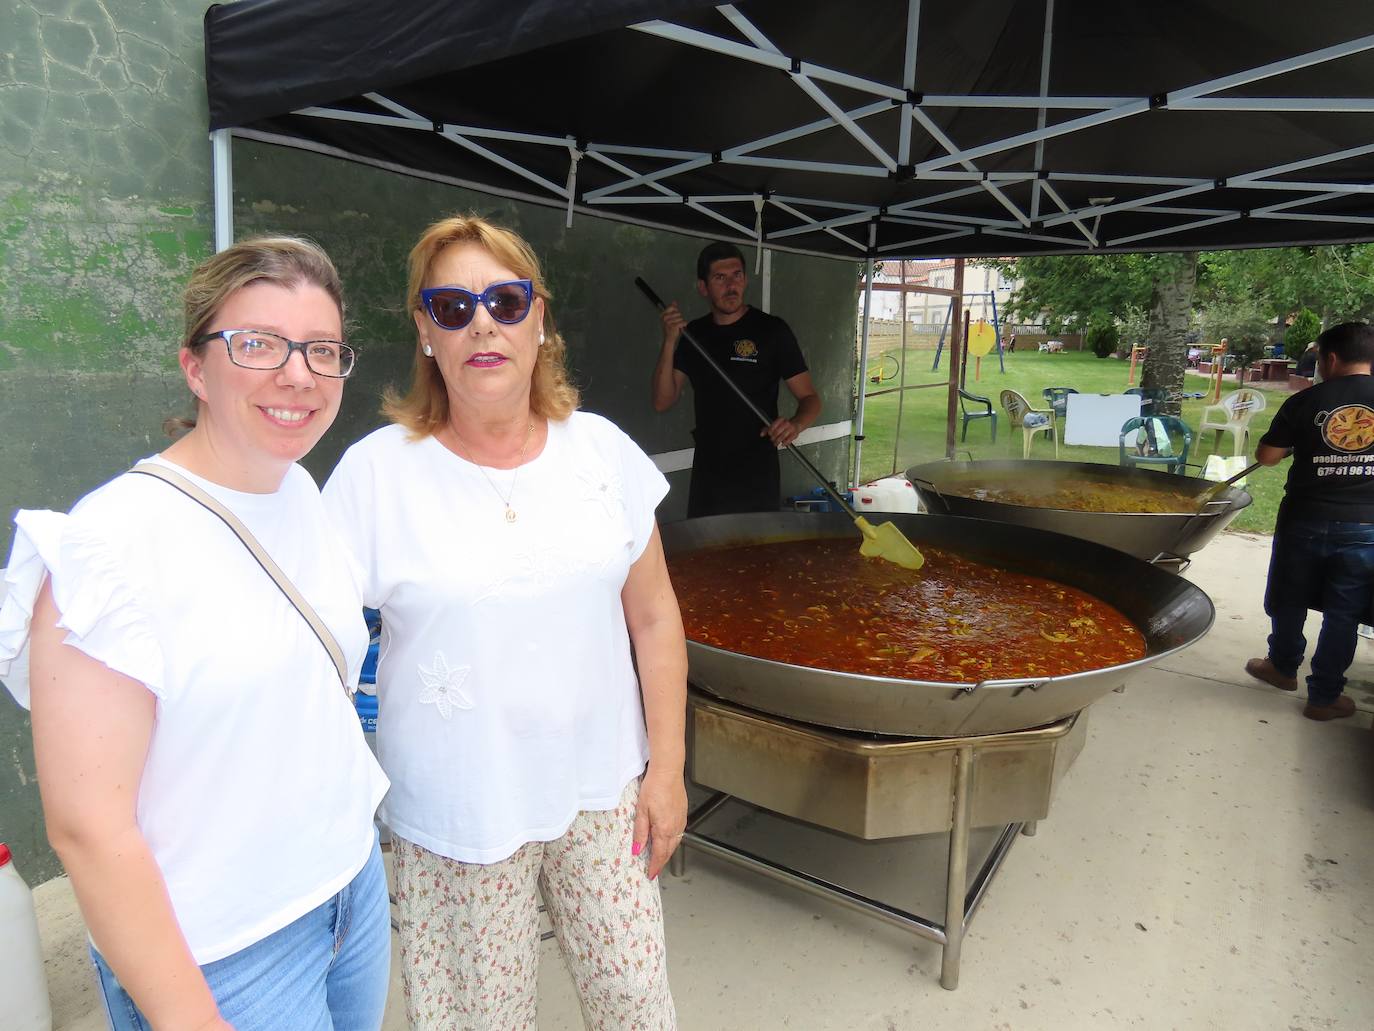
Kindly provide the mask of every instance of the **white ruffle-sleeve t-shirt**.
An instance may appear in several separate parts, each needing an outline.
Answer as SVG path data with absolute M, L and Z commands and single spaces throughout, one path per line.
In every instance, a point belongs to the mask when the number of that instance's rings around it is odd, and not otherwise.
M 618 428 L 599 416 L 577 412 L 564 422 L 551 421 L 544 451 L 517 470 L 481 469 L 429 437 L 410 442 L 399 425 L 379 429 L 349 449 L 324 488 L 324 500 L 358 559 L 365 603 L 381 610 L 383 630 L 378 676 L 377 752 L 393 786 L 380 814 L 394 833 L 439 854 L 468 863 L 497 863 L 528 842 L 559 838 L 579 811 L 614 809 L 626 783 L 642 772 L 649 757 L 643 710 L 620 596 L 629 571 L 652 537 L 655 509 L 668 484 L 649 458 Z M 518 518 L 505 521 L 505 495 Z
M 358 719 L 327 654 L 309 626 L 234 534 L 218 518 L 167 484 L 146 475 L 124 474 L 82 499 L 70 514 L 21 510 L 5 580 L 9 590 L 0 609 L 0 677 L 20 705 L 29 706 L 28 655 L 30 617 L 44 577 L 49 575 L 67 644 L 146 686 L 156 698 L 156 718 L 137 803 L 137 821 L 162 873 L 178 923 L 199 965 L 226 957 L 284 927 L 342 890 L 363 866 L 373 846 L 372 816 L 388 784 L 366 745 Z M 161 458 L 152 459 L 198 484 L 235 512 L 334 632 L 355 682 L 368 644 L 358 587 L 307 471 L 293 465 L 276 493 L 240 493 L 207 481 Z

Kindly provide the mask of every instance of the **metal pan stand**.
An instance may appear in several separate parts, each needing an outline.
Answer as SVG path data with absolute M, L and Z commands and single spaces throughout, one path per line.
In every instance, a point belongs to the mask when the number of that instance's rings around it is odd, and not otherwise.
M 689 774 L 694 782 L 715 792 L 689 814 L 683 845 L 891 924 L 942 945 L 941 986 L 952 991 L 958 985 L 962 940 L 986 892 L 1019 833 L 1033 834 L 1037 821 L 1047 815 L 1054 786 L 1082 748 L 1087 723 L 1082 712 L 1041 728 L 979 737 L 935 739 L 881 739 L 787 721 L 710 698 L 694 690 L 689 693 Z M 707 832 L 703 825 L 730 801 L 740 801 L 811 827 L 837 831 L 852 838 L 856 850 L 875 840 L 938 834 L 949 835 L 945 856 L 943 920 L 937 920 L 877 899 L 841 882 L 771 858 Z M 997 827 L 996 837 L 981 864 L 969 874 L 970 831 L 977 827 Z M 680 876 L 685 870 L 684 849 L 677 850 L 669 871 Z

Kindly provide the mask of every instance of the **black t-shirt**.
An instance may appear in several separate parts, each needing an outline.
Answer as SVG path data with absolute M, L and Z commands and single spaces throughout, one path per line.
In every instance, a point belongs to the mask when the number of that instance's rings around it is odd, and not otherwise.
M 777 419 L 779 383 L 808 370 L 794 334 L 783 320 L 751 307 L 731 325 L 717 325 L 709 315 L 692 321 L 686 328 L 730 378 L 772 419 Z M 674 356 L 674 368 L 684 373 L 692 383 L 696 427 L 693 434 L 698 449 L 714 452 L 748 450 L 758 444 L 760 450 L 774 450 L 772 443 L 759 436 L 763 424 L 684 339 L 679 341 Z
M 1314 348 L 1304 352 L 1297 360 L 1294 375 L 1311 379 L 1314 375 L 1317 363 L 1318 353 Z
M 1356 522 L 1374 522 L 1374 376 L 1350 375 L 1319 383 L 1290 397 L 1282 405 L 1260 443 L 1281 448 L 1294 449 L 1279 520 L 1287 518 L 1319 519 Z

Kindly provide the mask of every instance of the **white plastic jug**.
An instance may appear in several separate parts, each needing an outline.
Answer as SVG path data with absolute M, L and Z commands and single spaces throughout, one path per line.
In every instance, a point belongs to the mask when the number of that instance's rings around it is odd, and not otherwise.
M 1250 459 L 1244 455 L 1225 457 L 1214 455 L 1209 455 L 1204 466 L 1202 478 L 1216 482 L 1221 482 L 1242 471 L 1250 463 Z M 1237 488 L 1244 488 L 1248 477 L 1243 477 L 1232 485 Z
M 879 479 L 855 488 L 853 494 L 853 507 L 862 515 L 865 511 L 898 513 L 903 512 L 915 513 L 921 511 L 920 500 L 911 483 L 904 476 L 892 476 Z
M 4 843 L 0 843 L 0 941 L 5 945 L 0 959 L 0 1027 L 7 1031 L 51 1031 L 51 1011 L 33 902 L 32 893 L 15 868 L 10 850 Z

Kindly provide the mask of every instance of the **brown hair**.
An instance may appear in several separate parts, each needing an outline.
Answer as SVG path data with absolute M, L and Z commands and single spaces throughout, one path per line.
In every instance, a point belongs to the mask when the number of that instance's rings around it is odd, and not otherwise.
M 337 270 L 328 255 L 314 242 L 301 238 L 281 236 L 251 238 L 234 244 L 201 263 L 192 273 L 183 293 L 184 329 L 180 347 L 194 350 L 203 349 L 206 343 L 198 342 L 225 303 L 237 291 L 256 282 L 265 282 L 291 289 L 303 284 L 316 286 L 325 291 L 338 307 L 341 323 L 346 313 L 342 287 Z M 164 432 L 174 437 L 192 429 L 196 422 L 194 414 L 191 418 L 171 417 L 163 423 Z
M 544 300 L 543 343 L 539 348 L 532 380 L 530 404 L 534 414 L 553 420 L 565 420 L 579 405 L 579 394 L 567 371 L 565 342 L 556 329 L 549 304 L 551 300 L 538 261 L 528 244 L 512 231 L 499 227 L 476 215 L 448 217 L 428 226 L 410 253 L 406 308 L 408 312 L 422 311 L 421 292 L 440 253 L 449 246 L 466 243 L 480 246 L 518 277 L 531 280 L 535 296 Z M 436 361 L 424 357 L 417 335 L 411 385 L 404 397 L 389 387 L 383 395 L 383 414 L 408 429 L 413 439 L 431 435 L 449 420 L 449 401 L 444 379 Z
M 717 242 L 709 243 L 698 255 L 696 266 L 696 273 L 698 281 L 705 281 L 709 279 L 711 265 L 719 261 L 736 259 L 745 265 L 744 258 L 739 248 L 730 242 Z

